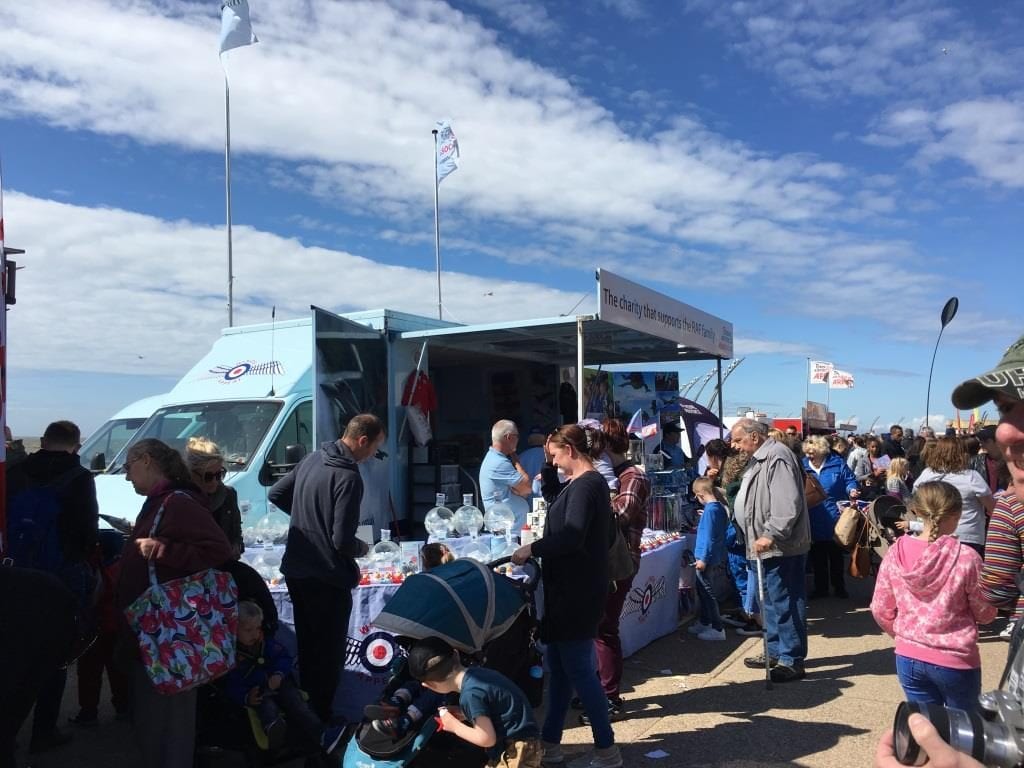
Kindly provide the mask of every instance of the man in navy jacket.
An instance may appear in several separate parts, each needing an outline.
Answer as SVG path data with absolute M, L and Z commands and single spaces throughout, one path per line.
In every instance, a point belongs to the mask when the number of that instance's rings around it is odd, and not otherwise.
M 331 720 L 332 705 L 343 660 L 352 601 L 352 590 L 359 582 L 359 571 L 354 559 L 367 554 L 368 546 L 356 537 L 364 486 L 357 465 L 375 454 L 386 435 L 381 420 L 372 414 L 358 414 L 350 420 L 342 437 L 334 442 L 324 443 L 272 487 L 268 499 L 292 517 L 281 569 L 285 577 L 293 606 L 301 685 L 309 695 L 312 708 L 325 724 Z

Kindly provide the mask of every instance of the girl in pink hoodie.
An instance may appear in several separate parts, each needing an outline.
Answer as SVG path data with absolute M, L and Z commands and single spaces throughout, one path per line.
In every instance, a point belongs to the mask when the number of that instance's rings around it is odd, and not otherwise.
M 964 710 L 975 710 L 981 686 L 981 673 L 977 626 L 994 620 L 996 608 L 982 600 L 979 583 L 983 561 L 976 551 L 952 537 L 961 516 L 962 502 L 960 492 L 948 482 L 924 482 L 916 488 L 911 501 L 911 510 L 925 523 L 922 533 L 900 537 L 887 553 L 879 569 L 871 609 L 877 624 L 895 640 L 897 674 L 908 701 L 934 703 Z

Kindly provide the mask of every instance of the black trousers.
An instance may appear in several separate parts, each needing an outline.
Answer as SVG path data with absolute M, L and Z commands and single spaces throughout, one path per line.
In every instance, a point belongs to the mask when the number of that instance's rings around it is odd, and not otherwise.
M 289 578 L 287 584 L 292 603 L 298 654 L 299 677 L 301 686 L 309 695 L 311 708 L 324 723 L 331 722 L 332 706 L 344 661 L 349 622 L 352 606 L 352 595 L 350 590 L 336 587 L 320 580 Z
M 814 594 L 823 596 L 828 594 L 830 582 L 835 594 L 842 595 L 846 594 L 845 573 L 843 551 L 834 541 L 817 541 L 812 543 L 810 555 L 814 581 Z

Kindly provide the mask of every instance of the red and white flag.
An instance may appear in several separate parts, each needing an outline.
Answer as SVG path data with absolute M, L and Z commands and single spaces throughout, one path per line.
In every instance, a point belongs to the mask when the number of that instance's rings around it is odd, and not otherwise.
M 850 389 L 854 388 L 854 378 L 852 374 L 848 372 L 833 368 L 828 377 L 829 389 Z
M 828 383 L 829 375 L 834 369 L 833 363 L 825 361 L 810 361 L 809 375 L 810 377 L 810 383 Z

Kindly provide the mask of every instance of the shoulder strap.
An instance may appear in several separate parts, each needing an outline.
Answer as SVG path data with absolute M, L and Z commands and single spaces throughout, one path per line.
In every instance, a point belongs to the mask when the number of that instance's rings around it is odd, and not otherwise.
M 190 495 L 181 490 L 175 490 L 164 498 L 154 518 L 153 524 L 150 529 L 149 538 L 155 538 L 160 523 L 168 500 L 171 496 L 180 495 Z M 156 586 L 158 583 L 155 570 L 155 562 L 150 558 L 147 563 L 151 586 Z

